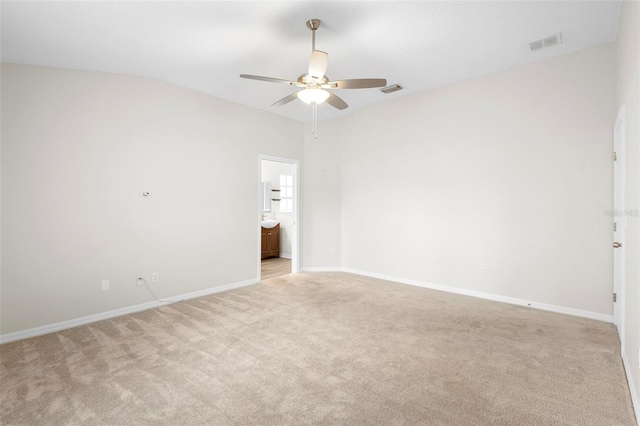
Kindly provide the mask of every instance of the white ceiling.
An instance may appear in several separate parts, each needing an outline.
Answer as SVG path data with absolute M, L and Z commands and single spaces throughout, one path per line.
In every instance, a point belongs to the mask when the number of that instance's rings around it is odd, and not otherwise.
M 238 78 L 241 72 L 294 80 L 306 70 L 311 48 L 311 33 L 304 23 L 312 17 L 324 21 L 317 33 L 317 48 L 329 52 L 328 75 L 332 80 L 354 78 L 386 78 L 389 84 L 398 83 L 406 89 L 386 96 L 377 89 L 335 91 L 351 106 L 340 112 L 325 103 L 318 108 L 319 119 L 340 117 L 366 105 L 537 60 L 616 40 L 620 1 L 500 1 L 443 2 L 427 1 L 225 1 L 55 2 L 1 1 L 1 60 L 6 62 L 119 73 L 156 78 L 232 101 L 271 111 L 298 120 L 309 121 L 312 108 L 297 100 L 279 108 L 269 106 L 296 89 L 288 86 Z M 552 35 L 561 31 L 564 43 L 531 53 L 527 42 Z

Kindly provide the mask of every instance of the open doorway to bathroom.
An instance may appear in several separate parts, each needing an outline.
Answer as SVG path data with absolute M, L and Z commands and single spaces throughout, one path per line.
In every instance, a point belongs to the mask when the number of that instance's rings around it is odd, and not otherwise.
M 260 178 L 259 217 L 258 277 L 261 281 L 293 273 L 298 271 L 298 198 L 299 194 L 298 185 L 298 174 L 299 164 L 298 160 L 264 155 L 259 155 L 259 174 Z

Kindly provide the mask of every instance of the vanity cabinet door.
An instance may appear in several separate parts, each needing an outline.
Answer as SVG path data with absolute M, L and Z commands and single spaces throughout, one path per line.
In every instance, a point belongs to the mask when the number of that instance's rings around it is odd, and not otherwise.
M 261 259 L 276 257 L 279 257 L 279 253 L 280 243 L 279 238 L 280 230 L 280 226 L 279 224 L 272 228 L 262 228 L 261 235 L 262 235 L 261 242 Z
M 267 247 L 268 251 L 268 257 L 279 257 L 279 253 L 280 243 L 279 239 L 280 231 L 280 226 L 278 223 L 274 228 L 268 229 Z
M 261 229 L 261 259 L 264 259 L 268 257 L 268 237 L 267 233 L 268 229 L 262 228 Z

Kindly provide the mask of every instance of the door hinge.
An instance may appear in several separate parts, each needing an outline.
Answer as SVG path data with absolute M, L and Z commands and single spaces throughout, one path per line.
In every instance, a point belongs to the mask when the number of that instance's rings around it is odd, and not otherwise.
M 614 161 L 617 161 L 617 152 L 614 151 L 613 156 Z
M 617 230 L 617 224 L 615 221 L 613 224 L 613 231 L 616 232 Z
M 617 294 L 615 293 L 613 293 L 613 301 L 614 303 L 617 302 Z

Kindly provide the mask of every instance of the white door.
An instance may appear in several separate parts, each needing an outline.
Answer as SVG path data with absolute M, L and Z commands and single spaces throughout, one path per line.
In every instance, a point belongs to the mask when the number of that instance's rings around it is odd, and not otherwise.
M 620 338 L 623 352 L 624 350 L 624 292 L 625 270 L 625 229 L 626 225 L 625 202 L 625 170 L 624 147 L 625 111 L 623 105 L 620 110 L 614 126 L 614 178 L 613 227 L 613 279 L 614 301 L 613 305 L 614 317 L 614 322 L 617 327 Z

